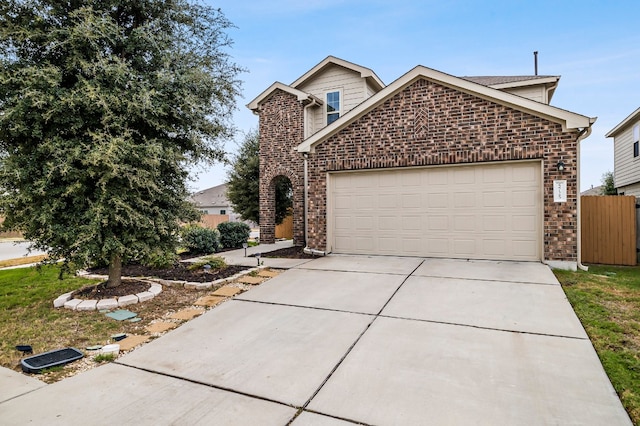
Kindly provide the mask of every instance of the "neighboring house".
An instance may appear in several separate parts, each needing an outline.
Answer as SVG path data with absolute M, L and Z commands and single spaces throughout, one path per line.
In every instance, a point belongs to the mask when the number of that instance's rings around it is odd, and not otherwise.
M 584 191 L 579 195 L 583 196 L 599 196 L 603 195 L 603 192 L 604 188 L 601 184 L 601 186 L 596 186 Z
M 293 186 L 294 242 L 312 252 L 358 254 L 543 261 L 558 267 L 575 268 L 579 262 L 578 143 L 590 134 L 594 119 L 548 105 L 560 77 L 542 76 L 494 77 L 456 77 L 419 65 L 386 87 L 371 69 L 333 57 L 328 57 L 290 85 L 276 82 L 247 105 L 259 116 L 260 148 L 260 213 L 261 241 L 269 243 L 274 239 L 275 215 L 274 178 L 285 175 Z
M 192 200 L 199 211 L 200 210 L 203 214 L 218 215 L 230 215 L 230 221 L 236 220 L 236 216 L 226 195 L 227 189 L 227 184 L 222 184 L 217 186 L 197 192 L 192 195 Z
M 619 195 L 632 195 L 640 198 L 640 107 L 605 135 L 608 137 L 614 137 L 614 185 Z

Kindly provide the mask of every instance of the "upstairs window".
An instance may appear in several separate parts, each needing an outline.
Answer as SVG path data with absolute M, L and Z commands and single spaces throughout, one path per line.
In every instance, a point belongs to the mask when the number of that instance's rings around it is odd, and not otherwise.
M 640 154 L 640 124 L 638 124 L 634 126 L 633 131 L 633 156 L 634 158 L 639 156 Z
M 341 92 L 337 91 L 327 93 L 326 97 L 327 117 L 327 126 L 337 120 L 340 116 L 341 109 L 340 100 L 340 93 Z

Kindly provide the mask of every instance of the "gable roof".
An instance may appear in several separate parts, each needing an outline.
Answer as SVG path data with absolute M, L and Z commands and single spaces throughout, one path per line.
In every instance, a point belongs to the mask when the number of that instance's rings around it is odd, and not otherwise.
M 604 137 L 614 137 L 623 130 L 626 126 L 632 122 L 640 119 L 640 108 L 638 108 L 620 123 L 607 133 Z
M 536 85 L 548 83 L 558 83 L 560 76 L 538 76 L 465 76 L 460 78 L 483 85 L 495 88 L 522 87 L 520 86 Z
M 277 90 L 281 90 L 296 96 L 299 101 L 307 100 L 311 101 L 315 100 L 318 104 L 322 104 L 322 101 L 316 97 L 308 93 L 301 91 L 290 86 L 284 84 L 280 82 L 274 82 L 272 85 L 255 98 L 246 106 L 255 113 L 258 108 L 260 103 L 267 99 L 273 92 Z
M 226 195 L 227 189 L 227 184 L 222 184 L 217 186 L 205 189 L 192 194 L 191 201 L 198 207 L 208 207 L 219 206 L 223 207 L 230 206 L 230 202 L 228 200 Z
M 301 143 L 296 149 L 300 152 L 312 152 L 313 147 L 339 131 L 404 89 L 419 79 L 426 79 L 460 91 L 540 117 L 561 124 L 564 131 L 589 127 L 595 122 L 596 118 L 591 118 L 499 90 L 422 66 L 417 66 L 337 120 L 329 126 L 325 127 Z
M 329 66 L 333 65 L 337 65 L 355 72 L 359 73 L 361 78 L 365 79 L 378 91 L 385 87 L 384 83 L 380 79 L 373 70 L 344 60 L 333 56 L 329 56 L 322 61 L 293 82 L 290 86 L 294 88 L 297 88 L 303 85 L 309 80 Z

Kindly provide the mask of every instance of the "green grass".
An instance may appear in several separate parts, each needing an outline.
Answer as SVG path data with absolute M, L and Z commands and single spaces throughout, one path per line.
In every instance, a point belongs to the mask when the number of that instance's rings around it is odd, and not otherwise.
M 210 256 L 204 257 L 193 263 L 187 269 L 194 270 L 199 269 L 203 267 L 208 264 L 211 268 L 212 272 L 213 271 L 219 270 L 226 267 L 227 265 L 224 259 L 220 257 L 211 255 Z
M 111 362 L 115 360 L 116 356 L 112 353 L 108 353 L 106 354 L 99 354 L 93 357 L 93 361 L 97 363 Z
M 58 279 L 58 270 L 56 266 L 49 265 L 38 268 L 32 267 L 0 271 L 0 346 L 0 365 L 10 368 L 16 368 L 22 355 L 14 346 L 24 344 L 33 346 L 34 354 L 70 346 L 82 349 L 86 346 L 105 342 L 113 332 L 119 332 L 121 327 L 118 323 L 97 312 L 77 312 L 62 308 L 54 309 L 53 300 L 61 294 L 98 282 L 76 277 L 67 277 L 62 281 Z
M 635 424 L 640 424 L 640 267 L 591 266 L 588 272 L 554 271 L 560 282 L 570 302 L 588 334 L 609 377 L 624 406 Z

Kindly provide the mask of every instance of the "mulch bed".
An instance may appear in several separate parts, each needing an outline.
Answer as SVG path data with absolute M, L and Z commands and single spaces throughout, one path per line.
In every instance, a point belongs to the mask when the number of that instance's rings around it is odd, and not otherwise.
M 98 300 L 116 297 L 120 297 L 132 294 L 140 293 L 148 290 L 150 286 L 149 282 L 144 282 L 137 280 L 131 280 L 123 279 L 122 284 L 116 287 L 110 288 L 105 287 L 106 282 L 96 285 L 83 288 L 73 293 L 73 296 L 83 299 L 92 300 Z
M 161 269 L 140 265 L 127 265 L 122 267 L 122 275 L 130 277 L 154 277 L 167 280 L 197 282 L 209 282 L 234 275 L 239 272 L 251 268 L 247 266 L 230 265 L 220 270 L 205 272 L 204 268 L 193 270 L 188 269 L 183 263 L 176 263 L 173 267 Z M 88 270 L 91 274 L 108 275 L 108 268 L 97 268 Z
M 293 247 L 285 248 L 261 254 L 261 257 L 270 258 L 279 258 L 302 259 L 312 259 L 317 257 L 303 252 L 303 247 L 299 246 L 295 246 Z M 256 257 L 253 254 L 249 257 Z

